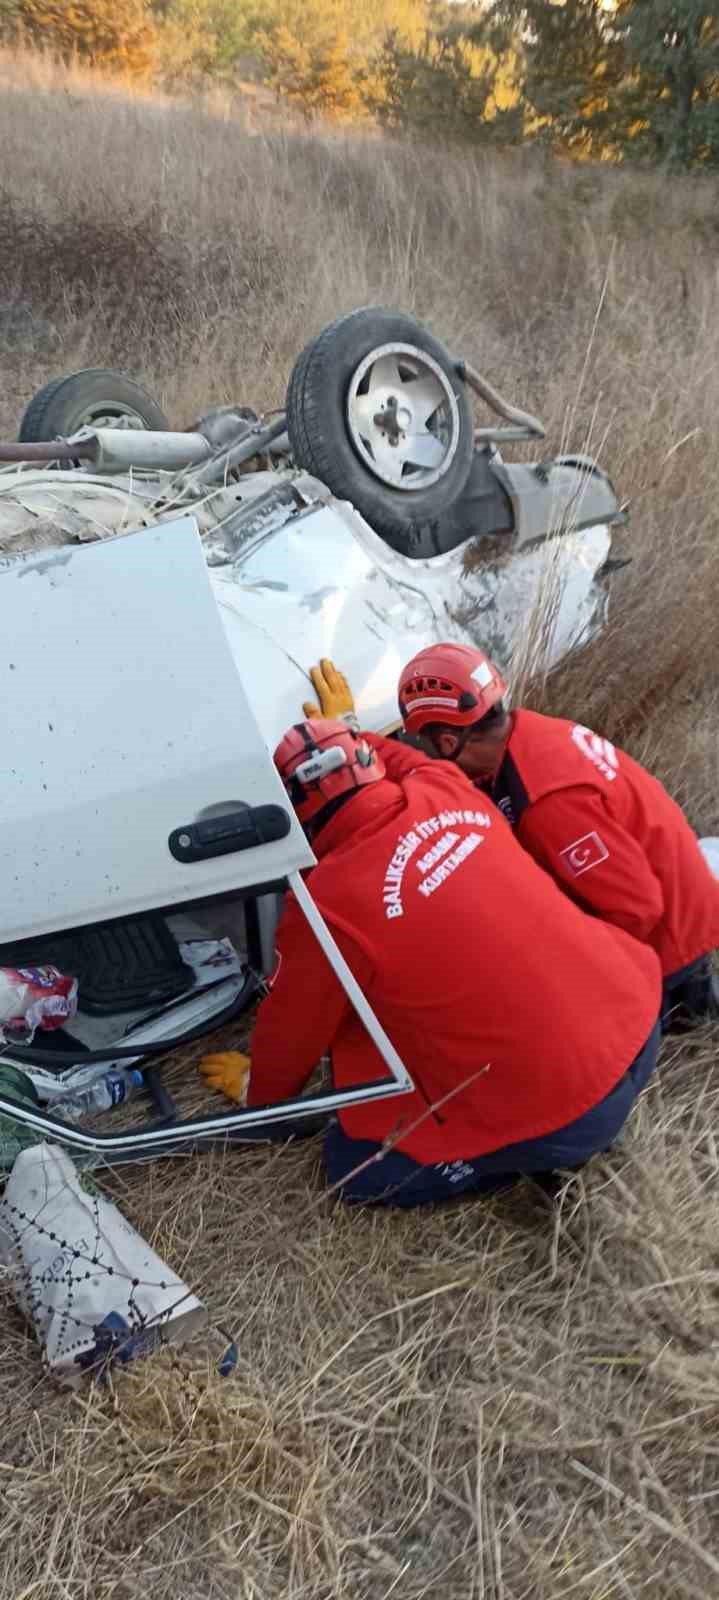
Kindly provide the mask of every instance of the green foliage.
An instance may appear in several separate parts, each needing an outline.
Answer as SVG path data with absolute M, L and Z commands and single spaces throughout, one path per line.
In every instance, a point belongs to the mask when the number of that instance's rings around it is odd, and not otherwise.
M 521 91 L 534 134 L 577 154 L 623 159 L 642 157 L 682 166 L 719 164 L 719 8 L 709 0 L 614 0 L 559 0 L 495 0 L 492 19 L 504 32 L 505 43 L 522 31 L 525 66 Z
M 377 73 L 384 39 L 392 33 L 407 44 L 420 37 L 426 14 L 425 0 L 255 0 L 249 35 L 262 63 L 266 79 L 278 92 L 310 114 L 318 113 L 335 118 L 357 118 L 366 115 L 380 93 Z
M 151 0 L 161 29 L 164 76 L 180 79 L 191 71 L 227 75 L 254 69 L 277 94 L 309 115 L 356 121 L 374 114 L 389 127 L 421 127 L 449 137 L 476 137 L 480 129 L 492 128 L 497 137 L 515 137 L 518 129 L 517 92 L 509 82 L 514 63 L 500 62 L 484 40 L 477 39 L 477 10 L 470 0 L 460 11 L 437 0 Z M 465 29 L 471 25 L 474 37 L 466 38 Z
M 166 82 L 181 84 L 193 79 L 258 77 L 307 116 L 356 121 L 371 117 L 390 129 L 417 130 L 430 137 L 504 143 L 532 138 L 577 158 L 657 161 L 676 167 L 719 166 L 719 0 L 462 0 L 461 4 L 440 0 L 0 0 L 0 38 L 25 37 L 64 56 L 77 56 L 103 68 L 135 74 L 157 70 Z
M 159 27 L 160 50 L 159 55 L 163 78 L 169 81 L 201 76 L 213 77 L 232 74 L 245 57 L 251 53 L 253 12 L 243 0 L 149 0 Z
M 487 47 L 479 44 L 475 35 L 471 41 L 461 27 L 455 25 L 427 30 L 419 44 L 411 47 L 395 33 L 386 39 L 378 66 L 378 91 L 373 108 L 383 125 L 405 130 L 415 128 L 450 139 L 481 139 L 510 143 L 522 137 L 522 112 L 509 68 Z
M 624 50 L 626 74 L 618 100 L 618 112 L 624 114 L 626 131 L 636 151 L 680 167 L 701 164 L 719 165 L 719 7 L 704 0 L 626 0 L 617 7 L 617 33 Z
M 343 30 L 333 31 L 309 45 L 287 26 L 282 25 L 271 35 L 258 34 L 257 42 L 266 67 L 267 80 L 284 98 L 300 107 L 307 115 L 320 114 L 329 118 L 358 118 L 362 112 L 362 62 L 352 61 L 348 37 Z
M 523 57 L 522 94 L 529 129 L 535 137 L 576 154 L 600 155 L 611 135 L 614 96 L 622 74 L 623 48 L 607 23 L 606 0 L 501 0 L 493 7 L 492 20 L 503 33 L 504 48 L 521 35 Z

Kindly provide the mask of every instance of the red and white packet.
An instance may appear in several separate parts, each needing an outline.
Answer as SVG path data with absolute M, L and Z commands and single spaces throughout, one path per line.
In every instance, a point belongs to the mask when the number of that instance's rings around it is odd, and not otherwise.
M 49 1030 L 60 1027 L 73 1018 L 77 1009 L 78 984 L 75 978 L 63 975 L 58 969 L 50 965 L 12 968 L 0 966 L 0 1041 L 30 1043 L 38 1029 Z

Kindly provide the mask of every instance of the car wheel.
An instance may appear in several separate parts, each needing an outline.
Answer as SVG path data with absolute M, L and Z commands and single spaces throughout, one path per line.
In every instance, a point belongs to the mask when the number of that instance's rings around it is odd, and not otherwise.
M 364 308 L 337 320 L 302 351 L 291 374 L 286 404 L 288 434 L 295 462 L 321 480 L 338 498 L 350 501 L 375 531 L 397 549 L 409 555 L 428 529 L 436 526 L 463 493 L 473 460 L 473 416 L 468 396 L 450 353 L 411 317 L 379 308 Z
M 88 369 L 49 382 L 31 400 L 23 415 L 18 440 L 23 443 L 47 441 L 71 436 L 84 426 L 104 427 L 122 424 L 131 428 L 165 432 L 169 426 L 167 418 L 151 396 L 139 385 L 120 374 L 104 369 Z

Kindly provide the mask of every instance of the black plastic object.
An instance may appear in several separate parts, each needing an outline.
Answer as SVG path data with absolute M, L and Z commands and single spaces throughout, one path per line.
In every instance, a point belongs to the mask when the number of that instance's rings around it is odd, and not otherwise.
M 439 521 L 434 533 L 433 548 L 423 549 L 421 553 L 429 555 L 449 552 L 469 540 L 498 535 L 511 535 L 515 527 L 515 518 L 509 494 L 496 475 L 492 453 L 485 447 L 475 450 L 471 467 L 462 493 L 445 515 Z
M 61 1057 L 60 1066 L 62 1070 L 70 1063 L 77 1063 L 88 1054 L 89 1047 L 75 1035 L 65 1025 L 51 1030 L 43 1030 L 36 1036 L 42 1039 L 42 1046 L 45 1053 L 49 1055 Z M 0 1050 L 5 1051 L 5 1044 L 0 1044 Z
M 162 1067 L 160 1063 L 156 1063 L 142 1070 L 145 1085 L 152 1098 L 153 1104 L 162 1122 L 175 1123 L 177 1119 L 177 1109 L 170 1093 L 164 1084 L 162 1074 Z
M 168 841 L 169 850 L 175 859 L 183 863 L 191 863 L 256 847 L 283 839 L 290 832 L 291 822 L 289 814 L 280 805 L 268 804 L 255 807 L 247 806 L 234 812 L 179 827 L 170 834 Z
M 23 1064 L 42 1066 L 59 1072 L 75 1065 L 85 1066 L 102 1062 L 143 1059 L 148 1056 L 161 1056 L 215 1032 L 241 1014 L 257 997 L 261 982 L 250 969 L 245 974 L 241 988 L 228 1005 L 212 1017 L 174 1037 L 151 1043 L 139 1042 L 120 1045 L 112 1043 L 100 1050 L 88 1051 L 83 1048 L 83 1054 L 73 1053 L 62 1054 L 54 1050 L 2 1043 L 2 1054 L 5 1059 Z
M 151 914 L 137 918 L 97 925 L 84 929 L 3 946 L 0 953 L 3 966 L 56 965 L 62 973 L 78 978 L 78 1007 L 87 1014 L 104 1015 L 141 1009 L 156 1004 L 164 1004 L 182 995 L 193 986 L 194 973 L 182 960 L 179 950 L 161 915 Z

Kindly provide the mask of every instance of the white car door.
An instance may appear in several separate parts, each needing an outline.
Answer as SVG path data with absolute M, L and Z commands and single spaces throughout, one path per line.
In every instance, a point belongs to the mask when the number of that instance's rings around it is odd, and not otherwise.
M 410 1076 L 347 966 L 301 875 L 315 860 L 291 807 L 249 705 L 213 597 L 195 522 L 190 517 L 94 545 L 43 552 L 0 562 L 0 672 L 6 690 L 2 726 L 5 777 L 0 805 L 0 863 L 5 887 L 0 933 L 2 942 L 288 879 L 308 924 L 389 1068 L 389 1077 L 347 1090 L 295 1098 L 271 1109 L 275 1121 L 404 1093 L 412 1088 Z M 69 1146 L 121 1160 L 144 1154 L 165 1154 L 268 1121 L 267 1109 L 251 1108 L 105 1134 L 57 1122 L 50 1112 L 19 1105 L 3 1094 L 0 1111 Z
M 315 861 L 286 796 L 252 712 L 217 609 L 194 519 L 188 517 L 96 544 L 38 552 L 0 562 L 0 677 L 3 685 L 2 748 L 4 776 L 0 797 L 0 864 L 5 891 L 0 919 L 0 943 L 279 880 Z

